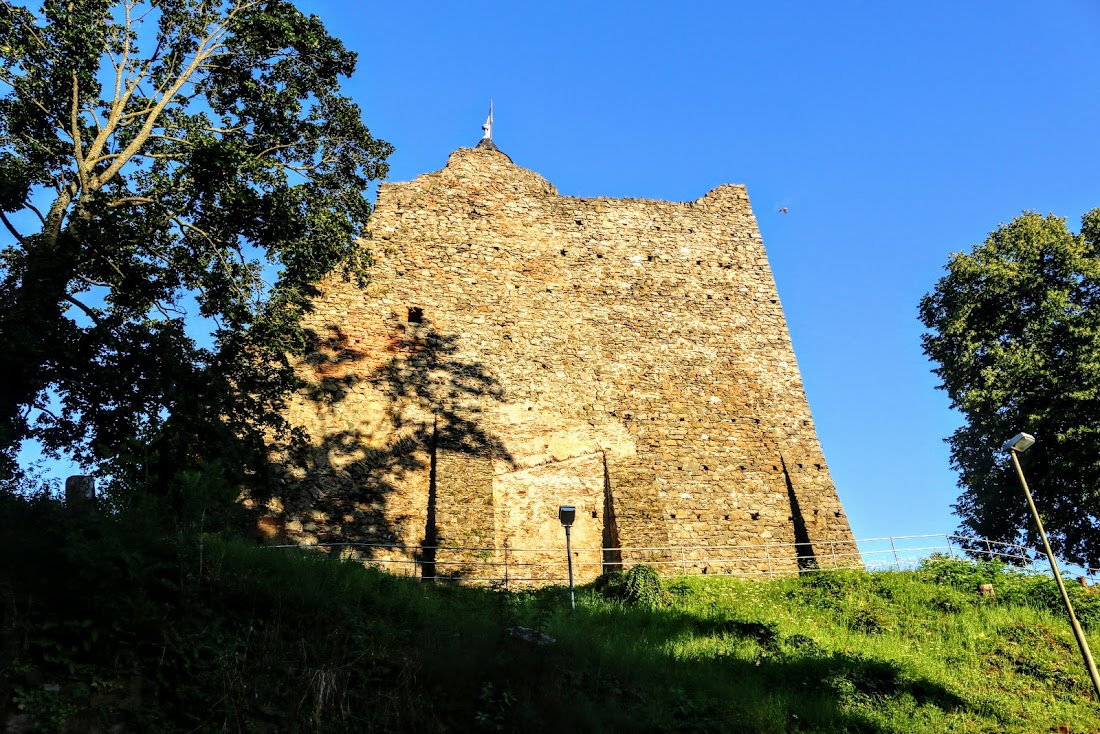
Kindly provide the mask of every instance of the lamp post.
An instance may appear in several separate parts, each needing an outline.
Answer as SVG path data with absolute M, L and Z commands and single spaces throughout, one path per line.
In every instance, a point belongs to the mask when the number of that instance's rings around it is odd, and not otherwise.
M 1040 536 L 1056 582 L 1064 603 L 1075 636 L 1099 700 L 1100 700 L 1100 675 L 1095 664 L 1087 641 L 1076 617 L 1057 565 L 1055 557 L 1051 550 L 1048 540 L 1018 459 L 1018 454 L 1028 450 L 1035 442 L 1035 438 L 1028 433 L 1020 433 L 1005 442 L 1001 448 L 1009 452 Z
M 576 511 L 575 506 L 559 506 L 559 519 L 565 530 L 567 553 L 569 585 L 571 609 L 575 613 L 575 601 L 572 558 L 571 549 L 571 527 L 575 519 Z

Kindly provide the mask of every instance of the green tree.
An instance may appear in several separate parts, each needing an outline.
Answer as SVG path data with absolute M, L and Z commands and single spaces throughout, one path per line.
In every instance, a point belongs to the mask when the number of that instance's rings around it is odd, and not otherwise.
M 966 422 L 948 440 L 962 493 L 955 507 L 965 529 L 980 536 L 1009 542 L 1023 539 L 1036 546 L 1037 540 L 1018 481 L 1000 445 L 1021 430 L 1034 434 L 1040 443 L 1020 458 L 1056 551 L 1071 561 L 1100 566 L 1100 208 L 1085 214 L 1079 236 L 1069 231 L 1063 218 L 1026 213 L 996 230 L 970 253 L 955 253 L 946 267 L 947 273 L 920 303 L 920 319 L 930 331 L 923 336 L 924 352 L 932 359 L 953 407 L 961 412 Z
M 371 181 L 384 176 L 391 146 L 371 136 L 356 105 L 340 93 L 339 81 L 353 72 L 356 58 L 313 16 L 307 17 L 285 0 L 48 0 L 34 11 L 0 0 L 0 131 L 0 220 L 10 240 L 0 253 L 0 446 L 10 472 L 15 449 L 29 436 L 125 480 L 150 479 L 157 465 L 173 468 L 236 449 L 227 463 L 256 470 L 264 436 L 287 429 L 277 416 L 281 396 L 296 384 L 285 355 L 304 348 L 297 322 L 318 279 L 336 270 L 363 281 L 370 254 L 357 242 L 371 210 L 365 194 Z

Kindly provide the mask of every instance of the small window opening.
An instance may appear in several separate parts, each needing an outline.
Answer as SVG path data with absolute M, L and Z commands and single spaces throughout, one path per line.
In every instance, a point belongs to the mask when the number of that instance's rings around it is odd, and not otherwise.
M 603 254 L 601 253 L 597 253 L 596 255 L 597 259 L 601 259 L 603 258 Z
M 759 519 L 760 512 L 753 512 L 749 514 L 751 518 L 754 522 L 755 521 Z
M 563 249 L 559 252 L 562 256 L 566 256 L 567 254 L 567 250 Z
M 597 511 L 593 510 L 591 514 L 592 518 L 597 518 L 598 516 L 598 515 Z
M 730 518 L 731 517 L 727 514 L 728 515 L 724 515 L 724 520 L 728 521 Z
M 670 514 L 670 519 L 676 519 L 677 517 L 675 513 L 671 513 L 673 514 Z
M 408 317 L 407 319 L 409 323 L 423 323 L 423 309 L 420 307 L 410 307 L 408 310 Z

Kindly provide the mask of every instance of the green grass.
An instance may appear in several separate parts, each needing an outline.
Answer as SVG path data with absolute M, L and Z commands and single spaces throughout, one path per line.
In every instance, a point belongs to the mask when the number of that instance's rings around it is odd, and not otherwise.
M 967 732 L 1100 732 L 1100 711 L 1052 583 L 992 565 L 937 559 L 918 571 L 885 573 L 821 572 L 764 583 L 703 576 L 666 580 L 664 598 L 634 594 L 645 603 L 622 602 L 623 583 L 580 589 L 575 615 L 562 588 L 520 592 L 425 584 L 318 556 L 192 536 L 156 540 L 129 530 L 122 519 L 77 524 L 38 507 L 40 515 L 0 527 L 5 564 L 0 567 L 0 705 L 38 731 L 276 732 Z M 1073 591 L 1085 624 L 1099 622 L 1097 598 L 1074 584 Z M 515 639 L 507 629 L 518 625 L 541 630 L 557 641 L 545 647 Z M 994 582 L 998 596 L 983 599 L 976 587 L 982 581 Z

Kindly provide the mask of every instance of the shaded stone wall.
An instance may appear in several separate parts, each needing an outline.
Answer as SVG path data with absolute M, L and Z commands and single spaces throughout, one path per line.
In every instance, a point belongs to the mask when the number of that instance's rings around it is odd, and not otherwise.
M 576 548 L 621 547 L 622 562 L 650 561 L 693 572 L 797 569 L 793 545 L 818 557 L 854 553 L 849 528 L 819 446 L 768 262 L 744 186 L 722 185 L 692 203 L 561 197 L 546 180 L 491 149 L 459 149 L 442 170 L 405 183 L 382 184 L 372 222 L 373 281 L 365 292 L 336 278 L 325 283 L 306 324 L 316 349 L 299 367 L 312 386 L 293 402 L 287 415 L 313 435 L 317 449 L 284 494 L 286 514 L 325 518 L 297 536 L 312 540 L 363 540 L 478 548 L 441 573 L 476 574 L 516 559 L 506 548 L 559 547 L 564 543 L 556 515 L 558 504 L 577 504 Z M 583 577 L 593 577 L 608 558 L 579 558 Z M 712 547 L 776 544 L 765 556 Z M 684 552 L 631 550 L 685 545 Z

